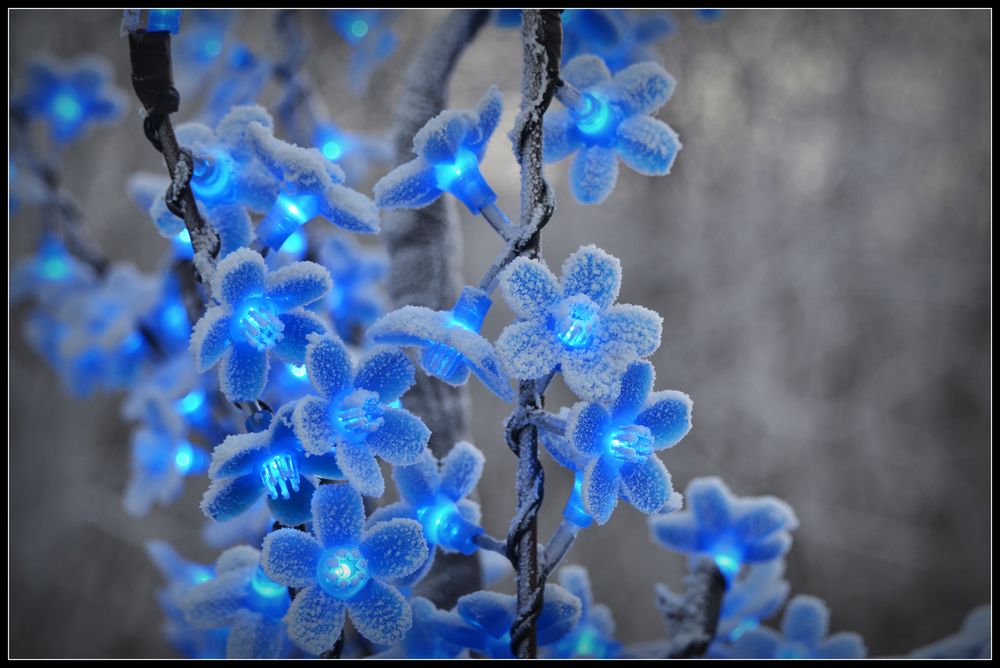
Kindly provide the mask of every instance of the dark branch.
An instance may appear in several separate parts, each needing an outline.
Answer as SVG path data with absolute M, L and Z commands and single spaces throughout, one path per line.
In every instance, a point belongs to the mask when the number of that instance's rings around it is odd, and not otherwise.
M 718 624 L 722 601 L 726 588 L 725 578 L 713 560 L 708 558 L 702 558 L 693 571 L 686 579 L 687 591 L 683 596 L 675 593 L 662 584 L 657 586 L 657 606 L 661 611 L 671 639 L 664 658 L 690 658 L 704 655 L 715 636 Z

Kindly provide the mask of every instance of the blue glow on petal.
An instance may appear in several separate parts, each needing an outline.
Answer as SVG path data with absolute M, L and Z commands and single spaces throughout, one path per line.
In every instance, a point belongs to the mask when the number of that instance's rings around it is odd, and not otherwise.
M 284 616 L 290 604 L 290 596 L 287 588 L 273 581 L 264 573 L 262 569 L 258 566 L 251 580 L 250 590 L 251 594 L 250 606 L 272 619 L 278 619 Z
M 317 579 L 322 589 L 331 596 L 339 600 L 348 600 L 360 592 L 370 578 L 368 563 L 356 546 L 334 547 L 325 551 L 321 557 L 317 569 Z
M 290 497 L 289 485 L 292 492 L 298 492 L 300 487 L 300 476 L 296 459 L 288 454 L 279 454 L 269 458 L 261 465 L 260 476 L 266 492 L 272 500 L 277 500 L 279 496 L 287 501 Z
M 194 389 L 177 402 L 181 411 L 186 414 L 191 414 L 198 410 L 205 402 L 206 396 L 203 390 L 199 389 Z
M 206 41 L 204 47 L 205 52 L 210 56 L 213 57 L 220 55 L 222 48 L 222 42 L 218 39 L 214 38 Z
M 156 32 L 168 32 L 172 34 L 177 34 L 180 29 L 180 25 L 182 9 L 150 9 L 148 18 L 147 31 L 151 33 Z
M 747 631 L 758 627 L 759 623 L 756 619 L 748 618 L 741 621 L 729 634 L 729 640 L 734 641 L 738 639 Z
M 307 245 L 307 238 L 305 232 L 300 228 L 292 233 L 282 245 L 279 250 L 296 258 L 300 258 L 304 255 Z
M 607 102 L 604 101 L 590 93 L 584 93 L 583 98 L 584 102 L 580 110 L 570 110 L 580 131 L 587 135 L 593 136 L 602 134 L 607 131 L 612 124 L 614 117 Z
M 472 554 L 478 549 L 473 540 L 475 536 L 481 534 L 484 530 L 462 517 L 453 501 L 445 497 L 439 497 L 435 504 L 417 509 L 416 514 L 424 530 L 428 543 L 467 554 Z
M 296 186 L 286 183 L 282 188 L 271 210 L 258 226 L 257 235 L 269 246 L 274 249 L 280 249 L 284 243 L 300 226 L 314 218 L 319 213 L 319 207 L 316 196 L 306 193 L 296 193 Z
M 58 120 L 68 123 L 74 123 L 80 120 L 83 114 L 83 107 L 79 100 L 69 91 L 61 91 L 53 97 L 51 104 L 52 111 Z
M 354 36 L 359 38 L 363 37 L 368 33 L 369 27 L 366 21 L 360 19 L 355 21 L 351 25 L 351 32 Z
M 621 462 L 637 463 L 646 460 L 652 454 L 654 440 L 649 428 L 641 425 L 629 425 L 619 428 L 612 432 L 609 438 L 609 452 Z
M 712 556 L 720 570 L 726 578 L 727 582 L 731 581 L 739 571 L 742 564 L 742 555 L 737 551 L 731 548 L 725 547 L 713 551 Z
M 582 483 L 583 477 L 582 472 L 577 472 L 575 476 L 573 489 L 570 497 L 563 511 L 563 517 L 569 522 L 580 528 L 585 528 L 591 525 L 593 521 L 592 517 L 586 511 L 582 499 Z
M 235 196 L 235 168 L 230 158 L 224 152 L 216 151 L 211 156 L 195 158 L 191 186 L 198 199 L 208 203 L 216 203 L 232 201 Z
M 380 404 L 377 393 L 365 390 L 356 390 L 341 403 L 334 414 L 334 424 L 343 435 L 350 440 L 359 442 L 364 440 L 368 434 L 373 432 L 380 428 L 384 422 L 384 410 Z
M 483 178 L 478 167 L 478 161 L 474 153 L 466 148 L 461 148 L 458 153 L 455 162 L 434 165 L 436 181 L 439 189 L 449 192 L 465 204 L 473 214 L 477 214 L 485 207 L 496 200 L 496 195 Z

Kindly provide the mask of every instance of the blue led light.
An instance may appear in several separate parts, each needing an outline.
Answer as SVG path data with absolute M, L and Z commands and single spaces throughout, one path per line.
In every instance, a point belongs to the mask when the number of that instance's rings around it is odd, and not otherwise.
M 742 555 L 735 549 L 728 547 L 719 547 L 713 551 L 712 556 L 718 567 L 725 577 L 728 583 L 740 570 L 742 563 Z
M 440 545 L 446 549 L 458 551 L 464 554 L 472 554 L 478 549 L 473 540 L 475 536 L 481 534 L 484 530 L 461 516 L 455 503 L 447 497 L 439 496 L 435 504 L 419 508 L 416 512 L 417 518 L 421 524 L 428 542 L 433 545 Z
M 175 238 L 180 242 L 187 245 L 191 245 L 191 239 L 190 234 L 186 228 L 177 234 Z
M 614 142 L 619 119 L 609 102 L 591 93 L 584 93 L 579 108 L 570 108 L 570 113 L 576 124 L 577 129 L 583 134 L 587 143 L 602 145 L 610 145 Z
M 359 389 L 351 393 L 336 409 L 334 416 L 334 424 L 343 436 L 352 441 L 362 441 L 371 433 L 381 427 L 384 422 L 383 415 L 384 411 L 381 405 L 377 394 L 367 390 Z
M 331 596 L 339 600 L 346 600 L 352 598 L 361 591 L 370 578 L 368 563 L 357 547 L 353 546 L 331 548 L 325 551 L 321 557 L 317 569 L 317 579 L 322 589 Z
M 758 627 L 759 623 L 756 619 L 750 618 L 746 618 L 730 631 L 729 636 L 729 641 L 734 641 L 738 639 L 746 632 Z
M 610 434 L 609 441 L 609 449 L 612 455 L 622 462 L 635 463 L 645 461 L 652 454 L 654 439 L 648 427 L 633 424 L 618 428 Z
M 313 134 L 313 139 L 314 145 L 318 147 L 324 156 L 331 161 L 336 161 L 343 157 L 346 143 L 346 139 L 338 129 L 330 122 L 318 124 Z
M 59 91 L 52 99 L 51 103 L 52 113 L 61 121 L 68 123 L 74 123 L 82 117 L 83 113 L 83 107 L 78 99 L 69 91 Z
M 192 414 L 198 410 L 205 402 L 206 396 L 203 390 L 199 389 L 194 389 L 178 401 L 179 410 L 186 414 Z
M 182 441 L 178 446 L 175 452 L 174 459 L 176 468 L 180 473 L 185 474 L 189 472 L 194 462 L 194 452 L 191 444 L 186 441 Z
M 294 184 L 285 183 L 282 188 L 271 210 L 261 222 L 257 229 L 257 235 L 270 247 L 274 249 L 280 249 L 284 243 L 300 226 L 309 221 L 318 214 L 319 208 L 317 196 L 306 193 L 297 193 Z
M 168 32 L 172 34 L 179 33 L 182 9 L 150 9 L 148 18 L 147 29 L 148 32 Z
M 202 156 L 195 159 L 191 184 L 192 189 L 199 200 L 209 203 L 231 202 L 235 197 L 235 169 L 230 157 L 221 151 L 216 151 L 208 156 Z
M 206 41 L 204 45 L 204 50 L 210 57 L 215 57 L 221 54 L 222 48 L 222 43 L 220 39 L 213 38 Z
M 307 369 L 305 365 L 299 365 L 287 364 L 289 370 L 293 377 L 302 379 L 307 377 Z
M 438 343 L 434 343 L 426 348 L 422 354 L 421 361 L 424 368 L 431 375 L 451 383 L 460 383 L 465 374 L 466 367 L 463 355 L 452 347 Z
M 284 324 L 277 318 L 277 311 L 273 303 L 263 297 L 250 297 L 243 302 L 237 310 L 237 316 L 233 318 L 230 333 L 234 340 L 244 339 L 248 343 L 261 351 L 273 348 L 275 344 L 283 338 Z
M 305 232 L 300 228 L 292 233 L 282 245 L 279 250 L 296 258 L 303 257 L 307 247 L 307 238 Z
M 289 485 L 294 492 L 299 492 L 300 482 L 300 476 L 296 460 L 289 454 L 280 454 L 269 458 L 261 465 L 260 476 L 266 492 L 272 500 L 277 500 L 279 496 L 287 501 L 290 497 Z
M 569 522 L 580 528 L 585 528 L 591 525 L 593 519 L 586 511 L 582 499 L 582 480 L 583 476 L 582 472 L 578 472 L 575 476 L 573 490 L 569 498 L 563 511 L 563 517 Z
M 478 333 L 493 301 L 484 292 L 476 288 L 466 286 L 461 293 L 447 320 L 447 327 L 457 327 Z M 436 342 L 425 348 L 421 360 L 426 371 L 431 375 L 451 383 L 461 383 L 466 372 L 465 358 L 461 353 L 450 346 Z
M 273 581 L 258 567 L 251 578 L 250 583 L 250 590 L 251 596 L 249 602 L 252 608 L 272 619 L 280 619 L 286 613 L 290 603 L 289 591 L 286 587 Z
M 351 32 L 354 36 L 359 38 L 363 37 L 368 33 L 369 27 L 366 21 L 358 19 L 351 23 Z
M 567 305 L 567 312 L 558 324 L 556 332 L 558 339 L 569 348 L 581 348 L 587 345 L 591 340 L 593 332 L 598 320 L 596 307 L 592 303 L 578 302 Z
M 436 181 L 439 189 L 449 192 L 465 204 L 473 214 L 478 214 L 482 209 L 496 200 L 496 195 L 483 178 L 478 167 L 478 161 L 474 153 L 467 149 L 461 148 L 458 153 L 455 162 L 434 165 Z

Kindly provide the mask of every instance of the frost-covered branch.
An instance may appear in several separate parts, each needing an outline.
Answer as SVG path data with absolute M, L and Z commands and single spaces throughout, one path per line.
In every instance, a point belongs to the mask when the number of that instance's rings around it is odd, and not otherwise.
M 726 579 L 712 558 L 701 558 L 692 572 L 686 579 L 687 591 L 682 597 L 661 585 L 657 589 L 657 606 L 661 611 L 671 638 L 664 658 L 687 658 L 703 656 L 714 638 L 718 624 L 722 601 L 726 588 Z

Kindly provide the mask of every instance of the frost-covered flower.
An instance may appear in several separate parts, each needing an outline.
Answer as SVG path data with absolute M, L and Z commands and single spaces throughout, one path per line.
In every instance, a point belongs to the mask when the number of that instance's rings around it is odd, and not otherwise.
M 325 310 L 330 314 L 337 334 L 346 341 L 360 341 L 365 330 L 386 310 L 387 302 L 383 290 L 383 282 L 388 270 L 388 259 L 384 250 L 362 247 L 349 238 L 338 236 L 330 236 L 319 242 L 318 261 L 331 273 L 332 285 L 324 303 Z
M 160 429 L 147 427 L 138 430 L 132 435 L 130 474 L 123 501 L 126 511 L 135 516 L 142 516 L 148 513 L 154 504 L 168 505 L 176 500 L 182 492 L 186 476 L 204 472 L 208 463 L 208 456 L 203 450 L 163 425 Z
M 512 658 L 510 629 L 516 617 L 516 597 L 489 591 L 478 591 L 459 598 L 456 607 L 451 611 L 438 611 L 435 615 L 436 628 L 441 636 L 452 643 L 471 650 L 489 658 Z M 544 600 L 541 612 L 537 619 L 537 641 L 539 646 L 550 645 L 559 641 L 572 631 L 581 615 L 581 601 L 559 585 L 546 584 L 544 590 Z
M 423 562 L 427 554 L 427 547 L 419 522 L 401 518 L 377 523 L 364 532 L 365 512 L 361 496 L 346 483 L 321 486 L 312 498 L 313 535 L 294 529 L 280 529 L 268 535 L 263 542 L 262 565 L 271 580 L 299 590 L 288 612 L 287 620 L 289 637 L 299 648 L 318 655 L 334 646 L 343 627 L 346 609 L 355 628 L 365 639 L 378 644 L 391 644 L 401 639 L 411 627 L 412 617 L 410 606 L 399 590 L 385 581 L 408 575 Z
M 372 656 L 376 659 L 397 659 L 468 658 L 463 648 L 445 639 L 438 634 L 435 621 L 438 610 L 432 602 L 422 597 L 415 597 L 410 602 L 413 620 L 411 628 L 401 640 L 387 649 Z
M 551 108 L 544 117 L 544 161 L 557 162 L 576 152 L 570 170 L 571 193 L 582 204 L 599 204 L 609 196 L 617 180 L 619 158 L 634 170 L 645 175 L 664 175 L 668 173 L 681 146 L 676 132 L 652 115 L 670 99 L 675 87 L 675 80 L 655 62 L 638 63 L 623 70 L 613 77 L 604 62 L 596 56 L 581 56 L 569 62 L 562 70 L 561 77 L 581 91 L 582 99 L 579 108 L 569 109 Z
M 650 518 L 652 538 L 666 548 L 691 555 L 705 555 L 712 558 L 729 581 L 736 575 L 744 564 L 764 563 L 782 557 L 790 548 L 792 540 L 790 532 L 799 526 L 793 510 L 784 502 L 774 497 L 734 497 L 721 479 L 715 477 L 693 478 L 684 493 L 691 510 Z
M 260 566 L 260 551 L 243 544 L 223 552 L 215 563 L 215 576 L 195 586 L 181 598 L 180 605 L 189 623 L 200 628 L 228 629 L 226 648 L 226 658 L 277 658 L 286 652 L 286 634 L 283 619 L 290 607 L 290 594 L 286 587 L 269 579 Z
M 475 487 L 482 473 L 485 458 L 475 446 L 465 441 L 455 444 L 449 453 L 439 462 L 429 450 L 425 450 L 420 460 L 413 465 L 395 467 L 393 477 L 402 500 L 375 510 L 370 521 L 375 522 L 400 517 L 414 519 L 422 525 L 425 537 L 431 548 L 425 563 L 399 584 L 410 586 L 425 575 L 433 563 L 437 545 L 445 552 L 473 553 L 478 549 L 472 540 L 484 530 L 479 526 L 480 510 L 478 503 L 465 498 Z
M 330 479 L 343 478 L 332 454 L 310 456 L 305 453 L 291 426 L 294 404 L 286 404 L 275 413 L 268 426 L 262 431 L 230 436 L 214 449 L 208 473 L 211 483 L 202 500 L 201 507 L 206 516 L 218 521 L 228 521 L 247 511 L 263 494 L 272 515 L 284 524 L 293 526 L 310 520 L 310 501 L 316 486 L 306 476 L 312 475 Z
M 991 658 L 991 605 L 987 604 L 978 607 L 967 615 L 959 632 L 939 641 L 913 651 L 910 656 L 916 658 L 943 658 L 964 659 Z
M 61 239 L 47 232 L 42 235 L 38 248 L 34 254 L 18 262 L 11 271 L 9 299 L 13 304 L 29 297 L 45 305 L 54 306 L 60 302 L 72 298 L 73 294 L 82 289 L 93 285 L 95 281 L 95 272 L 91 267 L 72 256 Z
M 414 366 L 398 348 L 378 346 L 367 351 L 354 371 L 347 349 L 335 336 L 312 336 L 307 349 L 305 364 L 309 378 L 321 396 L 309 396 L 297 402 L 294 417 L 295 430 L 307 452 L 315 455 L 334 456 L 338 465 L 355 489 L 366 496 L 381 496 L 384 491 L 384 481 L 375 455 L 394 465 L 409 465 L 419 460 L 429 440 L 430 432 L 421 420 L 406 410 L 392 406 L 414 383 Z
M 175 85 L 180 90 L 182 99 L 194 99 L 206 83 L 211 80 L 215 66 L 222 61 L 222 55 L 226 46 L 226 33 L 238 16 L 238 11 L 217 9 L 188 9 L 183 14 L 183 30 L 172 38 L 171 52 Z
M 14 100 L 14 107 L 21 109 L 31 118 L 40 120 L 48 124 L 51 136 L 56 142 L 65 143 L 79 138 L 89 126 L 115 122 L 123 116 L 126 105 L 124 92 L 114 84 L 114 73 L 109 61 L 95 55 L 86 55 L 67 61 L 49 57 L 30 63 L 26 73 L 26 90 Z
M 184 597 L 193 587 L 212 578 L 214 573 L 211 567 L 183 559 L 170 545 L 162 541 L 151 541 L 145 544 L 147 553 L 166 581 L 165 587 L 157 592 L 157 600 L 166 618 L 163 627 L 164 634 L 170 644 L 182 655 L 189 658 L 221 658 L 225 657 L 227 633 L 224 629 L 205 629 L 192 626 L 186 619 L 180 606 Z
M 352 91 L 357 94 L 365 93 L 373 70 L 394 52 L 398 40 L 391 26 L 401 12 L 396 10 L 374 9 L 345 9 L 341 10 L 328 10 L 329 23 L 351 47 L 352 51 L 348 69 L 349 81 Z
M 243 105 L 253 105 L 272 76 L 274 64 L 266 58 L 254 53 L 246 44 L 234 42 L 229 48 L 218 73 L 211 79 L 214 83 L 205 95 L 206 101 L 200 115 L 204 122 L 213 125 L 226 115 L 235 107 Z
M 617 72 L 632 64 L 655 59 L 655 52 L 650 48 L 653 43 L 671 34 L 674 30 L 674 25 L 666 12 L 643 10 L 589 9 L 568 9 L 561 14 L 564 31 L 563 54 L 564 63 L 580 55 L 592 55 L 601 57 L 612 72 Z
M 437 311 L 424 307 L 407 305 L 383 316 L 368 329 L 368 336 L 376 342 L 407 346 L 419 346 L 422 350 L 419 362 L 426 373 L 456 387 L 467 382 L 471 371 L 495 394 L 506 401 L 511 401 L 514 396 L 500 360 L 492 346 L 479 332 L 492 301 L 481 289 L 465 286 L 453 308 L 446 311 Z
M 445 192 L 449 192 L 465 204 L 475 214 L 496 200 L 496 195 L 483 178 L 478 167 L 489 141 L 499 122 L 503 104 L 501 92 L 493 85 L 481 98 L 475 110 L 445 110 L 427 122 L 413 138 L 413 152 L 419 157 L 398 167 L 377 182 L 374 187 L 376 206 L 385 209 L 412 209 L 421 208 L 435 201 Z
M 621 650 L 621 644 L 614 639 L 615 624 L 609 607 L 603 604 L 595 604 L 592 597 L 590 580 L 586 568 L 576 565 L 568 565 L 559 570 L 559 584 L 581 601 L 581 612 L 579 620 L 572 632 L 548 648 L 544 655 L 547 658 L 616 658 Z
M 197 372 L 201 373 L 220 362 L 220 389 L 233 402 L 257 400 L 266 383 L 269 366 L 269 352 L 290 363 L 303 364 L 308 333 L 326 333 L 326 325 L 317 315 L 302 308 L 324 297 L 332 285 L 329 274 L 322 266 L 311 262 L 299 262 L 269 273 L 261 254 L 245 248 L 233 252 L 219 263 L 212 280 L 213 294 L 220 305 L 211 307 L 196 324 L 190 340 Z
M 866 657 L 867 651 L 860 635 L 852 632 L 839 632 L 828 637 L 830 610 L 821 600 L 813 596 L 799 595 L 792 599 L 785 610 L 782 620 L 782 630 L 780 634 L 766 627 L 751 629 L 742 634 L 732 645 L 731 655 L 740 658 L 855 659 Z
M 569 411 L 565 438 L 548 437 L 543 440 L 556 460 L 583 474 L 581 492 L 584 510 L 600 524 L 607 523 L 620 497 L 645 514 L 661 511 L 672 493 L 670 475 L 654 452 L 677 444 L 691 428 L 691 399 L 684 393 L 672 390 L 650 393 L 655 380 L 652 364 L 644 361 L 631 364 L 622 377 L 619 393 L 607 407 L 598 403 L 579 402 Z
M 364 195 L 341 185 L 346 178 L 342 170 L 324 157 L 319 149 L 299 147 L 276 138 L 270 125 L 251 122 L 247 130 L 249 144 L 254 154 L 280 183 L 280 189 L 256 231 L 258 237 L 273 249 L 280 249 L 287 239 L 302 225 L 320 215 L 336 226 L 355 232 L 373 234 L 380 230 L 379 212 L 374 203 Z
M 506 327 L 496 342 L 497 353 L 512 376 L 524 380 L 541 377 L 559 367 L 569 388 L 582 399 L 590 401 L 609 401 L 618 391 L 620 377 L 629 364 L 651 354 L 659 346 L 663 320 L 654 312 L 639 306 L 623 304 L 615 305 L 621 282 L 621 270 L 619 260 L 591 245 L 582 247 L 567 258 L 562 268 L 563 277 L 561 283 L 542 262 L 521 257 L 514 260 L 500 275 L 499 287 L 506 302 L 522 320 Z

